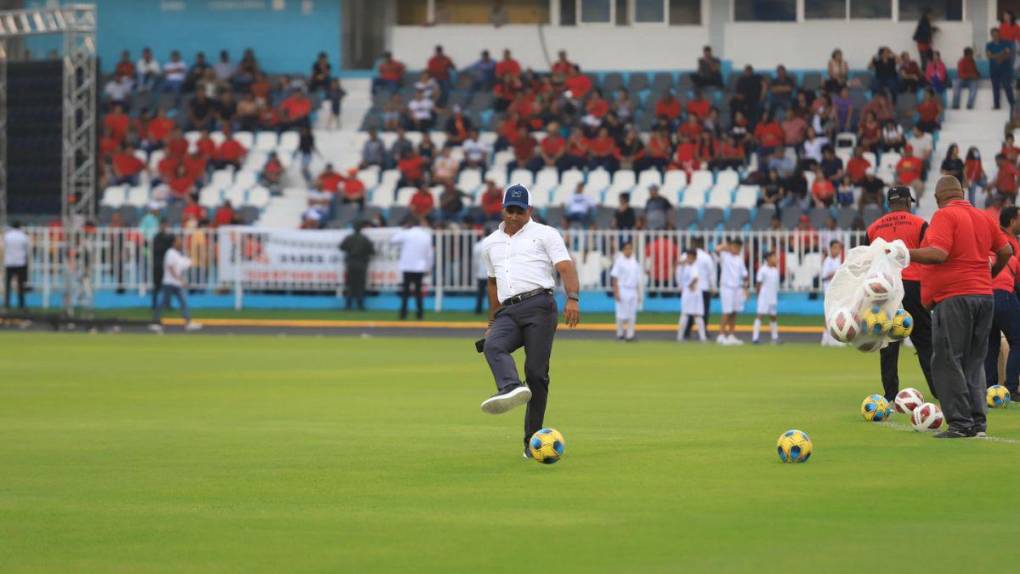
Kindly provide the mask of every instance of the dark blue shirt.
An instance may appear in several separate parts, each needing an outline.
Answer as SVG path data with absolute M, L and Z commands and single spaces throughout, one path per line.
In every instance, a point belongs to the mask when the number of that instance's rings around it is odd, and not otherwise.
M 1013 43 L 1001 40 L 997 42 L 991 41 L 986 44 L 986 51 L 992 56 L 1013 50 Z M 1007 58 L 1000 62 L 990 59 L 989 64 L 990 71 L 999 73 L 1010 70 L 1010 59 Z

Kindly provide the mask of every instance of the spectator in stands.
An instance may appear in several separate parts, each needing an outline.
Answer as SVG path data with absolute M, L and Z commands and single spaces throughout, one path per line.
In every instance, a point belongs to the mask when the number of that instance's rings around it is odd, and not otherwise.
M 221 50 L 219 54 L 219 58 L 217 62 L 213 67 L 216 77 L 219 81 L 226 82 L 231 79 L 237 67 L 231 62 L 229 52 L 226 50 Z
M 326 91 L 326 99 L 329 103 L 329 116 L 326 123 L 326 128 L 336 130 L 341 128 L 341 111 L 342 101 L 347 93 L 341 85 L 339 78 L 332 78 Z
M 205 158 L 211 160 L 216 150 L 216 144 L 212 138 L 208 130 L 203 130 L 200 134 L 199 138 L 195 143 L 196 150 Z M 179 130 L 175 130 L 176 133 L 172 133 L 171 138 L 167 145 L 168 150 L 173 149 L 172 143 L 176 142 L 177 147 L 176 151 L 172 151 L 169 155 L 180 155 L 179 151 L 181 146 L 179 142 L 184 139 L 184 148 L 187 149 L 187 142 L 184 137 L 180 134 Z
M 508 24 L 510 20 L 509 15 L 501 0 L 495 0 L 489 12 L 489 21 L 496 29 Z
M 837 93 L 847 86 L 847 82 L 849 73 L 849 67 L 847 63 L 843 58 L 843 54 L 840 49 L 836 49 L 832 53 L 829 61 L 827 65 L 827 72 L 828 76 L 825 82 L 824 87 L 825 91 L 831 93 Z
M 662 172 L 669 163 L 672 152 L 672 146 L 667 132 L 664 128 L 659 130 L 653 131 L 645 148 L 645 152 L 635 169 L 642 171 L 645 169 L 654 168 Z
M 205 208 L 199 205 L 191 195 L 187 195 L 185 198 L 185 205 L 182 211 L 182 220 L 184 225 L 187 226 L 192 222 L 199 222 L 207 220 L 207 212 Z
M 925 79 L 930 88 L 941 94 L 945 91 L 947 84 L 947 71 L 939 51 L 932 51 L 932 58 L 927 64 L 925 70 Z
M 453 61 L 445 54 L 441 45 L 436 45 L 433 56 L 427 62 L 426 69 L 430 75 L 438 83 L 443 96 L 449 92 L 451 85 L 451 74 L 456 71 L 456 67 Z
M 573 193 L 567 200 L 564 205 L 564 217 L 566 226 L 577 224 L 584 228 L 588 227 L 592 224 L 594 217 L 594 213 L 597 206 L 593 199 L 585 195 L 585 184 L 582 182 L 578 182 Z
M 474 125 L 471 119 L 465 115 L 459 105 L 453 105 L 453 112 L 447 120 L 445 125 L 446 141 L 446 146 L 460 146 L 468 136 Z
M 868 170 L 872 168 L 872 164 L 863 156 L 865 148 L 861 145 L 859 145 L 854 148 L 853 154 L 847 163 L 845 168 L 846 174 L 850 176 L 851 180 L 855 185 L 859 185 L 863 180 Z
M 236 121 L 238 104 L 231 91 L 224 91 L 215 104 L 215 112 L 217 125 L 222 129 L 229 127 L 232 129 L 236 128 Z
M 777 170 L 768 170 L 767 178 L 761 187 L 762 192 L 757 202 L 758 207 L 765 205 L 770 205 L 778 208 L 785 203 L 784 201 L 786 192 L 779 174 Z
M 965 181 L 965 166 L 960 156 L 958 145 L 954 143 L 950 145 L 940 167 L 940 173 L 943 175 L 951 175 L 962 183 Z
M 685 107 L 688 116 L 694 116 L 699 122 L 707 118 L 711 109 L 711 103 L 704 97 L 703 92 L 699 89 L 695 89 L 693 92 L 693 96 L 687 103 Z
M 811 119 L 811 125 L 817 134 L 826 138 L 832 142 L 838 127 L 839 117 L 835 106 L 830 95 L 824 92 L 820 97 L 816 98 L 812 104 Z
M 266 187 L 273 193 L 277 193 L 281 190 L 284 168 L 276 152 L 274 151 L 269 153 L 267 160 L 260 173 L 260 181 L 262 185 Z
M 628 90 L 622 88 L 616 91 L 616 96 L 612 104 L 612 111 L 623 123 L 628 123 L 633 119 L 636 105 L 630 97 Z
M 1017 40 L 1020 40 L 1020 25 L 1017 24 L 1015 15 L 1012 10 L 1004 10 L 1002 16 L 999 20 L 1000 23 L 998 29 L 1000 36 L 1002 40 L 1016 44 Z M 1015 63 L 1014 60 L 1011 65 Z
M 551 67 L 551 74 L 562 82 L 572 70 L 574 66 L 573 62 L 569 61 L 565 50 L 559 50 L 558 52 L 557 59 Z
M 942 107 L 938 97 L 932 88 L 925 89 L 925 99 L 918 105 L 916 109 L 919 118 L 917 125 L 923 131 L 931 133 L 940 129 L 940 124 L 939 119 L 942 113 Z
M 808 130 L 808 124 L 804 119 L 796 115 L 787 108 L 783 113 L 783 119 L 781 126 L 783 133 L 783 141 L 785 145 L 799 151 L 807 136 Z
M 832 105 L 834 109 L 836 122 L 835 127 L 835 132 L 851 132 L 853 131 L 851 122 L 854 114 L 854 106 L 849 94 L 849 89 L 845 86 L 836 94 L 831 96 Z M 836 134 L 829 134 L 832 137 Z
M 884 122 L 895 118 L 895 109 L 891 101 L 884 92 L 877 92 L 871 100 L 866 104 L 862 110 L 862 115 L 866 115 L 870 113 L 874 114 L 875 118 L 880 124 Z
M 653 184 L 648 187 L 648 192 L 649 196 L 646 202 L 644 217 L 644 228 L 651 230 L 661 230 L 667 228 L 670 219 L 669 215 L 673 208 L 669 200 L 659 194 L 659 185 Z
M 165 108 L 161 107 L 157 111 L 157 115 L 149 121 L 144 130 L 145 131 L 143 148 L 147 152 L 164 147 L 175 127 L 175 123 L 171 119 L 167 117 Z
M 923 83 L 923 73 L 916 60 L 913 60 L 907 51 L 903 51 L 900 56 L 899 73 L 899 82 L 900 90 L 905 93 L 914 93 Z
M 308 89 L 311 94 L 319 90 L 324 90 L 329 87 L 331 80 L 331 67 L 328 56 L 325 52 L 319 52 L 316 59 L 312 64 L 309 79 Z
M 222 226 L 228 226 L 237 223 L 237 215 L 230 201 L 226 199 L 221 206 L 216 209 L 212 225 L 214 228 Z
M 521 65 L 513 58 L 509 49 L 504 49 L 503 53 L 503 57 L 495 66 L 494 72 L 497 78 L 502 78 L 509 74 L 511 76 L 515 78 L 519 78 L 521 74 Z
M 444 185 L 439 197 L 439 206 L 438 215 L 440 223 L 453 224 L 457 224 L 461 223 L 463 214 L 465 207 L 465 199 L 468 195 L 457 189 L 452 182 L 447 181 Z
M 495 111 L 502 112 L 507 111 L 522 89 L 522 84 L 519 78 L 509 73 L 499 77 L 499 81 L 495 86 L 493 92 L 496 99 L 493 106 Z
M 294 156 L 300 156 L 301 166 L 301 171 L 306 183 L 311 181 L 311 177 L 310 166 L 314 155 L 318 155 L 321 159 L 323 157 L 317 148 L 314 135 L 306 125 L 305 127 L 300 128 L 298 146 L 294 152 Z
M 1013 133 L 1007 133 L 1003 144 L 1001 148 L 1001 152 L 1011 164 L 1017 165 L 1020 155 L 1020 149 L 1015 144 Z
M 898 185 L 904 185 L 912 187 L 915 191 L 915 196 L 919 197 L 923 190 L 923 181 L 922 177 L 923 167 L 923 162 L 918 158 L 914 157 L 912 148 L 909 146 L 904 146 L 902 156 L 896 166 L 896 181 Z M 947 159 L 955 157 L 955 162 L 959 162 L 959 157 L 955 150 L 955 143 L 950 151 L 955 155 L 947 157 Z M 943 161 L 943 166 L 955 167 L 952 161 L 948 164 Z M 960 162 L 960 176 L 962 177 L 962 162 Z
M 405 71 L 405 67 L 403 63 L 393 58 L 392 53 L 387 51 L 383 55 L 383 59 L 378 66 L 378 73 L 372 84 L 372 92 L 375 93 L 381 90 L 392 92 L 396 92 L 400 89 Z
M 384 106 L 381 118 L 383 123 L 383 129 L 386 131 L 392 131 L 402 127 L 405 109 L 402 99 L 398 93 L 393 93 Z
M 610 224 L 612 229 L 616 230 L 627 231 L 634 230 L 637 226 L 638 222 L 636 213 L 630 204 L 630 193 L 624 192 L 619 195 L 617 208 L 613 213 L 613 219 Z
M 855 186 L 848 175 L 844 175 L 840 181 L 836 191 L 836 202 L 840 207 L 844 207 L 853 205 L 855 201 L 855 193 L 857 190 L 857 186 Z M 823 241 L 823 245 L 829 243 Z
M 692 141 L 688 138 L 680 137 L 679 142 L 674 154 L 670 169 L 677 169 L 685 171 L 689 181 L 694 170 L 700 169 L 700 161 L 698 157 L 698 147 L 696 142 Z
M 145 163 L 136 156 L 134 148 L 129 144 L 121 146 L 117 153 L 112 157 L 113 177 L 113 185 L 125 185 L 136 186 L 139 182 L 139 177 L 145 168 Z
M 366 197 L 366 188 L 364 184 L 358 176 L 358 168 L 350 168 L 347 173 L 341 184 L 341 188 L 343 193 L 342 202 L 345 204 L 357 204 L 360 210 L 364 209 Z
M 203 184 L 206 180 L 208 165 L 207 159 L 197 150 L 184 156 L 182 162 L 192 179 L 198 184 Z
M 316 179 L 316 188 L 321 191 L 335 195 L 339 192 L 341 183 L 344 177 L 336 171 L 332 163 L 327 163 L 322 171 Z
M 189 102 L 187 128 L 191 130 L 207 130 L 212 128 L 214 117 L 214 111 L 213 102 L 206 95 L 204 91 L 198 91 Z
M 419 91 L 423 93 L 425 98 L 430 99 L 433 103 L 437 103 L 442 94 L 442 90 L 438 82 L 426 71 L 420 74 L 418 80 L 414 82 L 413 86 L 416 92 Z
M 492 60 L 488 50 L 483 50 L 480 55 L 480 59 L 470 66 L 466 71 L 473 79 L 471 86 L 472 92 L 483 91 L 489 91 L 493 88 L 496 79 L 495 72 L 496 61 Z
M 257 60 L 252 49 L 245 49 L 241 59 L 231 78 L 232 85 L 237 91 L 242 92 L 247 91 L 258 75 L 259 69 Z
M 825 145 L 822 150 L 822 159 L 820 163 L 823 173 L 827 179 L 831 180 L 834 184 L 842 179 L 844 175 L 844 166 L 842 160 L 836 156 L 832 145 Z
M 429 217 L 434 207 L 435 202 L 431 192 L 428 188 L 419 186 L 410 199 L 409 204 L 410 211 L 413 216 L 425 218 Z
M 891 119 L 887 119 L 882 125 L 881 138 L 881 143 L 880 147 L 883 152 L 892 151 L 899 152 L 905 144 L 905 137 L 901 126 L 895 121 Z
M 993 88 L 994 109 L 1000 109 L 1001 97 L 1001 91 L 1005 90 L 1006 98 L 1012 110 L 1015 103 L 1012 84 L 1013 69 L 1011 63 L 1015 57 L 1016 48 L 1015 43 L 1002 39 L 998 29 L 994 28 L 991 31 L 991 41 L 987 42 L 985 52 L 989 62 L 989 73 Z
M 998 194 L 998 196 L 1006 205 L 1015 205 L 1017 192 L 1017 180 L 1018 174 L 1016 166 L 1007 160 L 1006 156 L 1000 153 L 996 155 L 996 163 L 998 168 L 995 179 L 995 190 Z
M 180 94 L 184 87 L 188 72 L 187 67 L 181 58 L 179 51 L 173 50 L 170 55 L 170 59 L 165 65 L 163 71 L 164 74 L 162 91 L 174 94 L 175 98 L 175 106 L 179 104 L 180 98 Z
M 779 110 L 788 110 L 793 106 L 796 90 L 796 83 L 793 77 L 788 74 L 785 66 L 779 64 L 776 69 L 776 77 L 769 82 L 768 95 L 769 93 L 769 115 L 776 116 Z
M 582 74 L 579 67 L 575 65 L 564 82 L 565 91 L 564 95 L 572 108 L 577 108 L 581 102 L 585 99 L 592 89 L 593 85 L 591 79 L 587 76 Z
M 811 194 L 814 206 L 827 208 L 832 206 L 834 202 L 836 191 L 832 181 L 826 178 L 822 172 L 821 167 L 817 165 L 814 169 L 815 177 L 811 187 Z
M 884 92 L 889 94 L 890 98 L 895 102 L 899 88 L 899 80 L 896 57 L 890 48 L 883 46 L 878 49 L 878 52 L 871 60 L 868 67 L 873 73 L 873 77 L 872 90 L 877 93 Z
M 482 140 L 477 129 L 471 129 L 467 138 L 461 146 L 464 156 L 463 167 L 468 168 L 484 169 L 488 162 L 488 158 L 491 152 L 490 146 Z
M 608 129 L 603 127 L 598 132 L 597 136 L 591 139 L 588 147 L 590 155 L 588 167 L 590 170 L 601 168 L 613 174 L 618 167 L 618 162 L 616 157 L 617 147 L 614 138 L 609 135 Z
M 437 152 L 436 147 L 428 131 L 422 132 L 422 137 L 416 148 L 417 152 L 425 161 L 426 167 L 430 169 Z
M 710 46 L 703 46 L 703 54 L 698 60 L 697 72 L 691 76 L 695 85 L 702 88 L 712 86 L 722 88 L 723 84 L 721 70 L 721 63 L 719 59 L 714 56 Z
M 800 155 L 803 164 L 808 167 L 813 167 L 814 164 L 820 164 L 823 156 L 823 149 L 830 144 L 829 139 L 822 134 L 817 133 L 814 128 L 810 126 L 806 128 L 805 137 Z
M 131 60 L 130 53 L 127 49 L 121 52 L 120 59 L 115 67 L 114 74 L 115 79 L 127 78 L 129 81 L 129 85 L 133 85 L 133 80 L 136 74 L 136 69 L 133 62 Z
M 259 107 L 253 95 L 249 94 L 245 94 L 241 98 L 236 107 L 236 116 L 238 128 L 243 131 L 248 131 L 253 132 L 258 130 L 259 124 Z
M 158 61 L 154 57 L 150 48 L 145 47 L 139 60 L 136 66 L 138 81 L 138 87 L 140 91 L 145 92 L 154 90 L 159 84 L 161 80 L 161 67 Z
M 920 56 L 922 68 L 926 68 L 928 63 L 932 58 L 933 37 L 938 28 L 932 25 L 931 18 L 931 10 L 926 8 L 922 13 L 912 38 L 915 42 Z
M 192 195 L 195 191 L 195 181 L 189 172 L 186 166 L 182 162 L 177 164 L 171 177 L 165 183 L 170 194 L 166 199 L 168 203 L 190 200 Z
M 765 114 L 754 130 L 753 138 L 756 145 L 760 163 L 764 163 L 765 159 L 772 154 L 777 148 L 782 149 L 784 145 L 784 132 L 781 124 L 768 114 Z
M 413 99 L 408 103 L 407 110 L 407 129 L 424 132 L 430 130 L 434 123 L 434 118 L 433 114 L 434 104 L 432 100 L 426 97 L 421 90 L 417 90 Z
M 488 179 L 484 182 L 485 188 L 481 195 L 480 201 L 482 213 L 482 221 L 477 222 L 482 225 L 492 222 L 497 222 L 501 220 L 502 204 L 502 190 L 496 185 L 494 181 Z
M 414 149 L 403 152 L 397 165 L 397 169 L 401 172 L 401 177 L 398 183 L 398 188 L 405 187 L 418 187 L 424 185 L 424 175 L 425 163 L 423 159 Z
M 444 185 L 455 181 L 460 167 L 460 162 L 452 153 L 452 148 L 448 147 L 444 147 L 440 152 L 440 156 L 434 160 L 432 167 L 432 182 L 436 184 Z
M 739 145 L 731 135 L 726 135 L 723 139 L 717 156 L 709 165 L 710 169 L 716 170 L 731 169 L 739 171 L 746 163 L 745 151 L 743 146 Z
M 954 109 L 960 109 L 960 96 L 963 88 L 967 88 L 968 92 L 967 109 L 973 109 L 977 92 L 977 83 L 980 77 L 972 48 L 966 47 L 962 58 L 957 62 L 957 79 L 954 87 L 952 105 Z
M 566 140 L 559 134 L 559 125 L 555 122 L 551 122 L 547 128 L 547 134 L 540 144 L 538 150 L 538 154 L 532 161 L 528 168 L 537 171 L 544 167 L 554 167 L 561 171 L 564 169 L 563 163 L 566 147 Z
M 677 127 L 682 109 L 680 101 L 676 97 L 672 89 L 663 94 L 656 104 L 655 109 L 655 116 L 658 121 L 658 125 L 667 128 L 671 130 Z
M 213 156 L 213 164 L 216 169 L 223 169 L 227 167 L 232 167 L 236 170 L 239 170 L 248 152 L 244 146 L 234 138 L 232 129 L 227 127 L 223 130 L 224 140 L 217 147 L 216 151 Z
M 923 131 L 920 127 L 915 125 L 912 130 L 911 135 L 907 140 L 907 144 L 911 146 L 913 151 L 914 156 L 921 160 L 925 165 L 925 171 L 926 171 L 933 151 L 934 141 L 932 134 Z
M 214 70 L 206 70 L 205 75 L 196 85 L 195 93 L 201 92 L 205 94 L 207 98 L 211 100 L 216 98 L 222 92 L 230 89 L 228 84 L 217 77 Z
M 187 70 L 184 83 L 181 89 L 185 92 L 190 93 L 195 91 L 199 81 L 203 78 L 208 70 L 212 69 L 208 63 L 204 52 L 198 51 L 195 56 L 195 60 L 191 67 Z
M 296 89 L 279 104 L 280 126 L 280 130 L 286 130 L 306 128 L 310 126 L 309 116 L 312 110 L 312 103 L 303 90 Z
M 757 122 L 762 104 L 766 93 L 766 83 L 763 77 L 756 73 L 751 65 L 746 65 L 742 74 L 737 80 L 734 93 L 731 99 L 731 112 L 741 111 L 752 125 Z
M 129 109 L 129 103 L 128 99 L 133 88 L 133 81 L 125 76 L 115 76 L 108 81 L 104 87 L 104 96 L 110 108 L 119 107 L 123 110 Z
M 976 206 L 976 194 L 978 189 L 983 189 L 987 192 L 987 178 L 984 172 L 981 160 L 980 152 L 977 147 L 972 146 L 968 150 L 964 165 L 964 184 L 968 189 L 968 200 L 971 204 Z
M 795 173 L 797 165 L 793 156 L 787 154 L 784 149 L 780 148 L 773 148 L 771 155 L 766 158 L 761 160 L 759 164 L 769 170 L 774 170 L 778 172 L 781 178 L 785 180 L 789 178 Z
M 858 147 L 861 147 L 873 153 L 878 153 L 881 140 L 881 125 L 873 112 L 867 112 L 860 123 L 857 135 L 858 141 Z
M 622 141 L 617 145 L 614 153 L 615 161 L 618 169 L 632 170 L 636 171 L 640 165 L 642 167 L 641 161 L 644 155 L 644 146 L 639 133 L 636 127 L 631 126 L 627 131 Z
M 521 125 L 518 129 L 516 136 L 513 141 L 512 147 L 514 158 L 508 165 L 508 168 L 511 172 L 515 169 L 534 169 L 536 166 L 535 159 L 535 155 L 538 144 L 537 140 L 530 134 L 525 126 Z
M 737 144 L 749 149 L 751 141 L 750 125 L 746 116 L 740 111 L 733 112 L 733 117 L 729 131 L 729 135 L 733 137 Z
M 574 168 L 583 170 L 587 166 L 589 158 L 589 141 L 584 135 L 580 128 L 575 127 L 567 141 L 565 154 L 563 157 L 561 171 Z

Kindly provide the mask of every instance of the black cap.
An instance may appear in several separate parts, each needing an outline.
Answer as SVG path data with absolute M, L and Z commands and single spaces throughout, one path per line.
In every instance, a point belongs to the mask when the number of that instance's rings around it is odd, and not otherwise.
M 905 200 L 909 202 L 914 201 L 913 195 L 909 187 L 903 186 L 894 186 L 889 188 L 887 195 L 888 201 Z

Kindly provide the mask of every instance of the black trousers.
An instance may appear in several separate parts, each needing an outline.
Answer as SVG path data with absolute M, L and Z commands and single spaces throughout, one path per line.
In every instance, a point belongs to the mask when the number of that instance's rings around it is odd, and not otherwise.
M 931 314 L 921 304 L 920 285 L 918 281 L 905 280 L 903 283 L 905 292 L 902 305 L 905 310 L 912 316 L 914 325 L 910 338 L 915 348 L 921 369 L 933 399 L 938 397 L 932 378 L 931 369 L 932 343 L 932 323 Z M 885 398 L 891 402 L 899 391 L 898 360 L 901 342 L 893 342 L 880 351 L 881 375 Z
M 153 280 L 151 309 L 156 310 L 160 302 L 159 298 L 163 282 L 163 267 L 161 262 L 158 266 L 153 269 Z
M 5 267 L 5 283 L 4 308 L 10 308 L 10 301 L 12 290 L 12 282 L 16 281 L 18 286 L 18 308 L 23 309 L 26 307 L 25 298 L 27 280 L 28 276 L 27 265 L 21 266 L 13 266 Z
M 710 311 L 712 296 L 711 292 L 707 291 L 702 291 L 704 313 L 703 317 L 707 336 L 708 330 Z M 685 329 L 683 336 L 684 340 L 688 338 L 694 325 L 693 326 L 694 321 L 690 321 Z
M 411 293 L 412 285 L 416 304 L 416 317 L 422 320 L 424 311 L 423 290 L 423 283 L 424 273 L 416 272 L 403 272 L 403 277 L 401 295 L 400 319 L 406 319 L 407 315 L 408 299 Z
M 525 351 L 524 376 L 532 395 L 526 410 L 524 442 L 526 447 L 530 436 L 543 427 L 549 387 L 549 366 L 553 341 L 557 326 L 558 316 L 556 302 L 552 294 L 541 294 L 516 304 L 502 307 L 497 311 L 484 347 L 484 354 L 492 372 L 498 389 L 503 390 L 521 384 L 512 353 L 523 346 Z
M 487 291 L 488 279 L 476 279 L 476 295 L 475 314 L 481 314 L 484 308 L 487 295 Z
M 364 300 L 367 281 L 367 266 L 348 265 L 347 270 L 347 294 L 345 302 L 347 310 L 351 310 L 355 304 L 359 310 L 365 310 L 365 305 Z
M 986 431 L 986 388 L 984 364 L 994 313 L 994 298 L 990 296 L 956 296 L 945 299 L 936 305 L 933 314 L 933 346 L 932 365 L 941 406 L 950 429 L 965 432 Z

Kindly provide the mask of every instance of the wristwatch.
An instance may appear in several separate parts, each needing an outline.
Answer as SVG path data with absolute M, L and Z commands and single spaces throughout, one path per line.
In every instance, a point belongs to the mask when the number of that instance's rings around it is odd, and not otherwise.
M 569 295 L 568 293 L 567 298 L 568 300 L 572 300 L 579 303 L 580 300 L 578 295 Z

